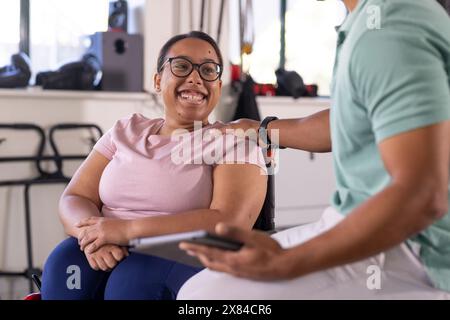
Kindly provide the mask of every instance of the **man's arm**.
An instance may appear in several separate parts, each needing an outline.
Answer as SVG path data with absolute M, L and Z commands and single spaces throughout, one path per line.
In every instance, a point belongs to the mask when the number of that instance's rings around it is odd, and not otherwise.
M 235 253 L 184 243 L 182 248 L 198 255 L 204 265 L 214 270 L 223 271 L 242 277 L 265 280 L 292 278 L 339 265 L 349 263 L 366 258 L 399 244 L 411 236 L 419 232 L 447 213 L 450 154 L 450 121 L 441 123 L 400 134 L 382 141 L 379 146 L 385 166 L 392 178 L 391 183 L 382 191 L 365 202 L 353 211 L 349 216 L 336 226 L 323 234 L 295 247 L 284 250 L 272 239 L 265 234 L 240 230 L 236 228 L 219 226 L 215 229 L 219 234 L 245 242 L 244 248 Z
M 382 141 L 379 146 L 384 164 L 392 179 L 389 186 L 354 210 L 348 217 L 334 228 L 320 236 L 291 250 L 286 254 L 296 261 L 292 266 L 293 276 L 299 275 L 363 259 L 388 249 L 398 244 L 424 229 L 448 212 L 448 193 L 450 154 L 450 121 L 400 134 Z
M 323 110 L 305 118 L 293 119 L 283 119 L 271 121 L 267 127 L 269 137 L 272 142 L 277 142 L 273 133 L 278 132 L 279 140 L 279 145 L 290 148 L 313 152 L 331 152 L 331 141 L 329 115 L 329 110 Z M 236 129 L 242 129 L 246 131 L 250 129 L 256 132 L 261 122 L 247 119 L 241 119 L 227 125 L 223 130 Z
M 287 147 L 312 152 L 331 152 L 331 140 L 329 114 L 329 110 L 325 110 L 307 117 L 299 119 L 276 120 L 269 123 L 268 127 L 269 133 L 269 138 L 272 138 L 270 133 L 277 129 L 279 133 L 279 145 Z

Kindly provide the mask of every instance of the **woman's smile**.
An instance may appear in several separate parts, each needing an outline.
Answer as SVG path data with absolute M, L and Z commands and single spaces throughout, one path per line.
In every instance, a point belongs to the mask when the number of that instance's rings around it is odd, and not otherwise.
M 201 105 L 205 103 L 208 95 L 198 90 L 190 89 L 185 89 L 187 90 L 182 90 L 178 91 L 177 96 L 178 100 L 184 105 L 193 105 L 197 106 Z

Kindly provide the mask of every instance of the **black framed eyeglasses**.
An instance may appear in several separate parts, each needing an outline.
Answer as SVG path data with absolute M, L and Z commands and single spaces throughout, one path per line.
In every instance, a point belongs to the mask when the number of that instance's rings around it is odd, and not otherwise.
M 183 57 L 171 57 L 166 60 L 162 65 L 159 71 L 160 73 L 168 62 L 170 65 L 170 69 L 173 75 L 177 77 L 186 77 L 190 75 L 195 68 L 196 68 L 201 78 L 206 81 L 211 82 L 219 79 L 222 73 L 223 69 L 222 65 L 210 61 L 204 62 L 200 64 L 194 64 L 189 60 Z

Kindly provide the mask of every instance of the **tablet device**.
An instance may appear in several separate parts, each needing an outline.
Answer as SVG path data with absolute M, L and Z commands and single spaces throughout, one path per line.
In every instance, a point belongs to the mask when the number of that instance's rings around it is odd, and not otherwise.
M 186 242 L 210 246 L 225 250 L 237 251 L 242 247 L 242 243 L 215 235 L 203 230 L 198 230 L 196 231 L 180 233 L 151 237 L 139 238 L 131 240 L 129 244 L 131 252 L 135 252 L 143 254 L 152 255 L 186 264 L 191 266 L 202 267 L 202 265 L 197 258 L 189 255 L 183 250 L 179 249 L 179 242 Z

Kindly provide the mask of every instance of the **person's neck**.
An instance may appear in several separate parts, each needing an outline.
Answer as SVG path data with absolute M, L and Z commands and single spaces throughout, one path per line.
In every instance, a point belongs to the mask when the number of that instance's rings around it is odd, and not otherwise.
M 195 128 L 196 130 L 195 123 L 193 122 L 180 123 L 172 119 L 166 119 L 163 125 L 157 134 L 161 135 L 168 136 L 172 135 L 173 132 L 177 130 L 182 129 L 189 131 L 194 131 Z M 208 120 L 203 120 L 202 123 L 202 127 L 203 127 L 209 124 Z M 196 123 L 200 122 L 200 119 L 199 121 L 195 121 Z
M 343 1 L 347 8 L 350 12 L 354 10 L 356 7 L 359 1 L 360 0 L 343 0 Z

